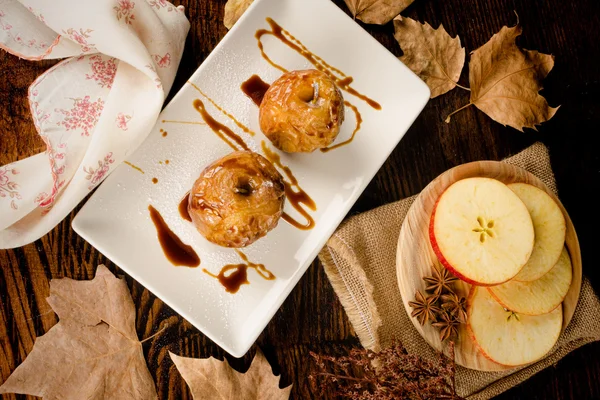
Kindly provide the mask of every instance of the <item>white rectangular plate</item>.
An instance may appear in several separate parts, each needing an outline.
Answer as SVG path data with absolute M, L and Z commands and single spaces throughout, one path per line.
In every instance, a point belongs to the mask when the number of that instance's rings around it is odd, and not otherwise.
M 217 274 L 224 265 L 242 262 L 233 250 L 219 247 L 208 242 L 188 223 L 179 216 L 177 205 L 206 165 L 232 150 L 205 125 L 162 124 L 161 120 L 203 121 L 191 103 L 202 96 L 187 83 L 163 111 L 157 124 L 147 139 L 128 161 L 144 170 L 143 174 L 127 165 L 120 165 L 98 189 L 72 222 L 75 231 L 233 356 L 240 357 L 246 353 L 362 192 L 421 111 L 429 97 L 429 90 L 421 80 L 329 0 L 261 0 L 255 2 L 189 80 L 194 83 L 226 110 L 257 133 L 254 137 L 246 134 L 208 102 L 203 101 L 211 115 L 243 137 L 253 150 L 261 152 L 260 142 L 267 139 L 260 133 L 257 108 L 240 89 L 241 83 L 256 73 L 267 82 L 272 82 L 282 74 L 262 58 L 254 35 L 257 29 L 269 28 L 265 18 L 270 17 L 296 37 L 313 52 L 354 79 L 353 87 L 381 104 L 382 110 L 375 110 L 363 101 L 345 92 L 343 97 L 359 107 L 364 124 L 352 143 L 327 153 L 281 154 L 283 163 L 290 166 L 302 186 L 317 203 L 318 210 L 312 214 L 317 225 L 310 231 L 298 230 L 282 220 L 268 235 L 243 250 L 252 262 L 263 264 L 277 276 L 275 281 L 262 280 L 254 270 L 248 270 L 249 285 L 243 285 L 236 294 L 228 294 L 217 280 L 204 273 L 202 267 Z M 193 247 L 202 260 L 201 268 L 174 267 L 166 258 L 158 242 L 156 231 L 149 217 L 148 204 L 154 206 L 183 241 Z M 310 63 L 272 36 L 264 36 L 263 42 L 270 57 L 289 70 L 314 68 Z M 355 121 L 352 111 L 347 109 L 346 118 L 337 142 L 347 139 L 354 129 Z M 285 211 L 303 220 L 287 203 Z M 165 138 L 161 128 L 169 132 Z

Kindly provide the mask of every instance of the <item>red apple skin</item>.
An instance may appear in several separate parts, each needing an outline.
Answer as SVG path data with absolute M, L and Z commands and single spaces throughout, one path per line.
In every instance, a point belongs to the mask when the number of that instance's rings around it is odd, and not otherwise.
M 500 365 L 506 366 L 506 365 L 499 363 L 491 358 L 482 348 L 479 344 L 476 339 L 470 323 L 471 313 L 471 308 L 472 300 L 474 296 L 476 288 L 472 287 L 467 297 L 467 320 L 466 327 L 470 338 L 474 344 L 479 353 L 485 358 L 495 364 Z
M 442 265 L 446 268 L 454 275 L 463 281 L 469 284 L 479 286 L 493 286 L 501 284 L 509 281 L 512 277 L 502 282 L 490 284 L 488 284 L 477 282 L 465 276 L 456 270 L 444 256 L 440 249 L 435 237 L 434 230 L 434 226 L 435 216 L 438 204 L 440 200 L 444 193 L 441 194 L 437 200 L 435 204 L 431 215 L 429 227 L 429 235 L 430 243 L 435 254 L 438 259 Z
M 488 356 L 481 347 L 476 340 L 473 332 L 471 327 L 469 323 L 467 323 L 467 330 L 470 338 L 474 344 L 478 352 L 485 358 L 491 362 L 495 364 L 504 366 L 509 367 L 513 367 L 515 366 L 510 366 L 499 363 Z
M 488 291 L 492 298 L 503 307 L 506 309 L 508 309 L 508 307 L 495 295 L 493 291 L 488 289 Z

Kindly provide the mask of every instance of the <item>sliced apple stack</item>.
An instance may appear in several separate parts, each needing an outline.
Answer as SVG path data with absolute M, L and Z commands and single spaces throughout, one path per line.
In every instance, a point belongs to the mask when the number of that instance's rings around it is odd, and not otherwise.
M 491 361 L 508 366 L 516 366 L 531 363 L 541 358 L 554 346 L 561 332 L 563 320 L 561 305 L 569 290 L 573 277 L 571 261 L 565 245 L 566 223 L 561 209 L 551 196 L 533 185 L 518 183 L 506 185 L 499 181 L 487 178 L 468 178 L 457 182 L 446 189 L 437 201 L 430 221 L 429 232 L 432 247 L 441 263 L 458 277 L 472 285 L 467 304 L 467 329 L 480 352 Z
M 500 284 L 509 280 L 519 273 L 530 257 L 534 244 L 534 228 L 528 209 L 515 193 L 499 180 L 477 177 L 460 180 L 448 187 L 441 195 L 437 201 L 431 217 L 429 231 L 430 239 L 433 249 L 442 265 L 464 281 L 475 285 L 488 286 Z
M 568 292 L 572 281 L 572 265 L 566 248 L 563 249 L 558 261 L 550 271 L 537 280 L 529 282 L 521 282 L 514 279 L 506 283 L 496 286 L 487 288 L 496 301 L 505 308 L 520 314 L 531 315 L 539 315 L 548 313 L 560 306 Z
M 534 281 L 540 278 L 553 268 L 562 252 L 564 245 L 566 230 L 566 222 L 561 210 L 554 200 L 544 191 L 534 186 L 523 183 L 514 183 L 507 186 L 523 201 L 531 216 L 535 233 L 535 241 L 533 250 L 530 257 L 525 265 L 519 273 L 515 276 L 515 280 L 526 282 Z
M 468 304 L 468 318 L 467 329 L 480 352 L 487 358 L 497 363 L 508 366 L 516 366 L 531 363 L 541 358 L 548 353 L 558 339 L 562 326 L 562 307 L 557 307 L 550 313 L 534 316 L 518 314 L 506 309 L 496 301 L 486 289 L 473 286 L 469 295 Z

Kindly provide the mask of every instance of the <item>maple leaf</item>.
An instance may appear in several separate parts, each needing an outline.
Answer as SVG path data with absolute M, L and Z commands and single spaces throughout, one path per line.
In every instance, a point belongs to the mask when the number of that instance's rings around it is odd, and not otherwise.
M 260 350 L 258 350 L 248 371 L 243 374 L 232 369 L 225 359 L 223 362 L 213 358 L 199 359 L 180 357 L 170 352 L 171 358 L 191 390 L 194 399 L 202 399 L 207 398 L 207 392 L 212 394 L 210 398 L 256 400 L 269 400 L 288 399 L 291 391 L 291 385 L 283 389 L 279 389 L 279 377 L 274 375 L 268 362 Z
M 412 19 L 398 16 L 393 20 L 395 32 L 394 36 L 405 54 L 398 58 L 425 82 L 431 90 L 431 99 L 445 93 L 456 87 L 459 78 L 465 61 L 465 49 L 461 46 L 460 37 L 451 38 L 442 25 L 436 30 L 427 23 L 422 24 Z
M 411 4 L 415 0 L 344 0 L 347 6 L 354 17 L 368 24 L 378 24 L 382 25 L 388 23 L 402 11 Z
M 13 372 L 0 388 L 0 393 L 20 393 L 41 396 L 45 399 L 153 399 L 157 398 L 154 382 L 145 362 L 141 344 L 135 330 L 135 308 L 125 281 L 117 278 L 104 266 L 99 265 L 94 279 L 90 281 L 77 281 L 67 278 L 50 281 L 50 296 L 46 299 L 61 320 L 44 335 L 36 339 L 33 349 L 22 364 Z
M 542 88 L 540 83 L 547 75 L 554 66 L 554 56 L 519 48 L 516 44 L 516 38 L 522 34 L 522 27 L 518 24 L 514 27 L 504 27 L 485 44 L 471 53 L 471 59 L 469 63 L 469 77 L 471 92 L 470 103 L 450 114 L 446 120 L 448 123 L 453 114 L 469 106 L 474 105 L 493 119 L 501 124 L 510 126 L 520 131 L 525 127 L 536 130 L 536 126 L 552 118 L 558 109 L 550 107 L 545 98 L 538 93 Z
M 228 0 L 225 5 L 224 16 L 224 24 L 227 29 L 231 29 L 236 22 L 253 2 L 253 0 Z

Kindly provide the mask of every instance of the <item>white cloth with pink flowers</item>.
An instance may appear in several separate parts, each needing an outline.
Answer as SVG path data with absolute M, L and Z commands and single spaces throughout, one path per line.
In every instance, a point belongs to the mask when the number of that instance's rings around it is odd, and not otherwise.
M 61 221 L 120 163 L 140 145 L 155 124 L 165 98 L 171 87 L 181 58 L 189 26 L 182 7 L 176 7 L 164 0 L 0 0 L 0 48 L 27 60 L 64 59 L 35 80 L 29 88 L 28 96 L 34 125 L 48 148 L 44 153 L 0 167 L 0 248 L 10 248 L 25 245 L 43 236 Z

